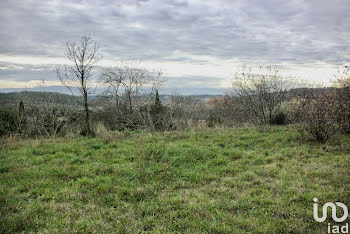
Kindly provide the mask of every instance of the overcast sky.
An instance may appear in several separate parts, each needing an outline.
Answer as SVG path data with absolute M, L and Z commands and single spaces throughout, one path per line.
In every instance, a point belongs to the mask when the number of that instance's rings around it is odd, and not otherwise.
M 0 88 L 34 86 L 46 79 L 46 85 L 55 85 L 59 84 L 53 70 L 55 66 L 69 62 L 64 58 L 64 46 L 67 41 L 77 41 L 82 34 L 88 33 L 101 44 L 104 58 L 99 65 L 110 65 L 125 60 L 136 60 L 141 59 L 146 67 L 160 68 L 168 81 L 167 86 L 181 90 L 194 88 L 217 89 L 228 87 L 233 74 L 241 65 L 256 66 L 273 65 L 284 69 L 294 75 L 312 81 L 327 82 L 338 69 L 350 62 L 350 0 L 344 0 L 224 0 L 211 1 L 199 0 L 154 0 L 124 1 L 100 0 L 89 1 L 33 0 L 0 0 Z

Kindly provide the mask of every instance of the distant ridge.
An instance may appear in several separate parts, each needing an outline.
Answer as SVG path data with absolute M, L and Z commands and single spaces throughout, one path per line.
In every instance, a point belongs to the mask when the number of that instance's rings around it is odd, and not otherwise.
M 0 92 L 3 93 L 26 92 L 24 91 L 35 92 L 45 92 L 67 94 L 71 95 L 71 92 L 66 87 L 62 86 L 35 86 L 37 87 L 25 88 L 0 88 Z M 79 94 L 77 89 L 75 88 L 73 88 L 73 92 L 77 92 L 73 94 Z
M 224 95 L 225 93 L 225 89 L 221 88 L 214 88 L 208 87 L 202 88 L 198 87 L 194 88 L 175 88 L 163 87 L 159 89 L 160 94 L 166 95 L 170 95 L 174 93 L 178 93 L 179 94 L 188 96 L 189 95 L 193 95 L 197 96 L 202 95 L 213 95 L 215 96 L 220 95 Z M 38 87 L 24 88 L 0 88 L 0 93 L 6 93 L 26 91 L 41 92 L 54 92 L 71 95 L 71 93 L 66 87 L 62 86 L 36 86 Z M 98 94 L 102 93 L 105 89 L 103 88 L 97 88 L 96 90 L 96 94 Z M 72 88 L 73 94 L 75 95 L 79 95 L 79 91 L 75 88 Z

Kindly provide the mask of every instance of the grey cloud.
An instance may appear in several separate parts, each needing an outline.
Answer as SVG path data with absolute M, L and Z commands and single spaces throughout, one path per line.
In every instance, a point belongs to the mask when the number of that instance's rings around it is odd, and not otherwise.
M 220 84 L 226 80 L 222 78 L 203 76 L 185 76 L 183 77 L 170 77 L 167 79 L 167 83 L 165 87 L 171 88 L 192 87 L 196 87 L 211 88 L 209 87 L 216 88 L 220 88 Z
M 55 66 L 53 65 L 28 65 L 9 63 L 0 62 L 0 81 L 2 80 L 13 81 L 27 81 L 34 80 L 53 81 L 57 81 L 57 79 L 55 75 Z
M 184 95 L 197 95 L 201 94 L 218 95 L 224 95 L 226 90 L 219 85 L 226 80 L 221 78 L 206 76 L 184 76 L 182 77 L 169 77 L 165 86 L 160 89 L 160 94 L 167 94 L 178 93 Z
M 109 0 L 95 1 L 46 1 L 6 0 L 0 2 L 0 37 L 2 42 L 0 46 L 0 55 L 64 56 L 64 45 L 67 40 L 77 40 L 81 34 L 89 33 L 102 44 L 105 58 L 141 59 L 146 60 L 197 62 L 189 59 L 175 58 L 171 56 L 176 50 L 195 55 L 208 55 L 219 58 L 236 58 L 246 62 L 277 65 L 286 62 L 294 65 L 321 62 L 333 65 L 342 65 L 350 60 L 350 48 L 348 44 L 350 37 L 350 2 L 346 0 L 311 0 L 307 1 L 291 0 L 248 1 L 244 0 L 191 1 L 171 0 L 149 0 L 115 1 Z

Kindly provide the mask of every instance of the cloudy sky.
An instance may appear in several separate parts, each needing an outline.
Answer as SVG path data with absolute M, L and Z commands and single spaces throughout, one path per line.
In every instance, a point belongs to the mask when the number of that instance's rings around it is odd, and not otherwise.
M 342 66 L 350 63 L 350 0 L 344 0 L 211 0 L 153 0 L 123 1 L 101 0 L 88 1 L 58 0 L 0 0 L 0 88 L 19 87 L 30 87 L 38 85 L 44 80 L 47 85 L 59 85 L 53 67 L 69 62 L 64 58 L 64 46 L 67 41 L 77 41 L 82 34 L 88 33 L 101 44 L 104 58 L 99 65 L 108 66 L 122 61 L 137 60 L 141 59 L 145 67 L 161 69 L 168 81 L 166 86 L 176 89 L 199 89 L 216 91 L 229 86 L 231 77 L 237 69 L 244 65 L 251 66 L 259 66 L 272 65 L 284 69 L 286 72 L 313 82 L 327 82 Z

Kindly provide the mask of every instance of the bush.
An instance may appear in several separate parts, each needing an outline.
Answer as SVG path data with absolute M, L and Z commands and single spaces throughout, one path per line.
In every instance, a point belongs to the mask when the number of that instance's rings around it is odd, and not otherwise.
M 337 108 L 338 104 L 333 93 L 328 93 L 322 92 L 314 94 L 312 99 L 309 100 L 301 109 L 301 116 L 300 114 L 301 122 L 301 129 L 298 129 L 302 132 L 305 132 L 316 140 L 317 142 L 324 143 L 333 135 L 338 131 L 339 125 L 336 120 L 337 114 Z
M 17 111 L 13 110 L 1 110 L 0 113 L 0 136 L 7 136 L 17 132 L 19 120 Z
M 286 124 L 287 115 L 286 114 L 282 112 L 278 112 L 277 114 L 273 115 L 269 122 L 272 125 L 282 125 Z
M 158 91 L 156 91 L 155 101 L 153 105 L 152 105 L 150 109 L 150 113 L 152 121 L 153 126 L 155 130 L 159 131 L 163 131 L 166 129 L 164 123 L 165 118 L 164 120 L 166 110 L 165 108 L 160 101 Z
M 211 122 L 210 118 L 215 118 L 211 120 L 217 119 L 220 116 L 220 124 L 226 126 L 231 127 L 248 123 L 256 123 L 256 118 L 252 115 L 247 107 L 243 105 L 238 101 L 239 97 L 231 96 L 227 95 L 223 97 L 218 97 L 212 98 L 207 102 L 207 106 L 209 110 L 209 117 L 207 120 L 209 125 L 216 124 Z M 213 112 L 214 116 L 210 116 L 210 112 Z
M 207 120 L 207 123 L 208 127 L 212 128 L 222 123 L 221 118 L 218 116 L 212 111 L 209 114 L 209 116 Z
M 94 131 L 90 129 L 90 130 L 85 126 L 83 127 L 82 127 L 80 131 L 80 135 L 85 136 L 89 136 L 93 137 L 97 135 L 95 133 Z
M 346 134 L 350 134 L 350 86 L 348 87 L 340 88 L 335 91 L 334 94 L 336 96 L 337 104 L 336 109 L 337 107 L 337 112 L 336 120 L 340 127 L 340 131 Z
M 340 126 L 340 129 L 343 133 L 350 134 L 350 66 L 345 66 L 343 70 L 340 74 L 336 75 L 337 80 L 333 83 L 338 89 L 335 90 L 334 94 L 338 103 L 337 109 L 338 109 L 337 122 Z

